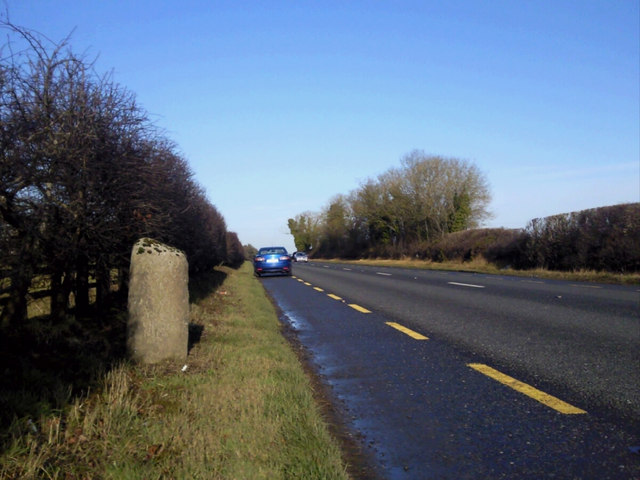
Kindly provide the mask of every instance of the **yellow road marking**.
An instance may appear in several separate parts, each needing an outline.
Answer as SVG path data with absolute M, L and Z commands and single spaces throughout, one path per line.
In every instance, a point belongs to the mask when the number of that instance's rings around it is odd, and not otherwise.
M 299 278 L 297 278 L 297 281 L 303 283 L 304 283 L 304 280 Z
M 304 285 L 311 286 L 311 283 L 307 282 L 304 282 Z
M 393 322 L 384 322 L 388 325 L 408 335 L 417 340 L 428 340 L 428 337 L 427 337 L 407 328 L 397 323 Z
M 350 307 L 362 313 L 371 313 L 371 311 L 367 310 L 367 309 L 356 304 L 349 304 Z
M 571 405 L 557 398 L 543 392 L 529 385 L 519 381 L 496 370 L 484 364 L 468 364 L 469 367 L 523 394 L 528 396 L 545 405 L 563 414 L 585 414 L 587 412 Z
M 342 300 L 342 298 L 334 294 L 328 294 L 329 297 L 334 299 L 337 300 Z
M 324 291 L 323 289 L 318 287 L 314 287 L 314 290 L 321 292 L 325 292 Z

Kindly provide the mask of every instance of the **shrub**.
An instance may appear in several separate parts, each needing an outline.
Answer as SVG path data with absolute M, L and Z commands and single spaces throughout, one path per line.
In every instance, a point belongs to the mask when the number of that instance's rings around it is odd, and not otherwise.
M 407 251 L 409 255 L 438 262 L 449 261 L 470 261 L 480 257 L 499 266 L 510 266 L 517 269 L 536 268 L 565 271 L 586 270 L 608 271 L 620 273 L 640 271 L 640 203 L 603 207 L 531 220 L 525 229 L 478 229 L 452 233 L 432 242 L 416 244 Z M 391 257 L 394 252 L 382 252 Z
M 591 209 L 532 220 L 526 228 L 526 246 L 525 251 L 526 263 L 532 266 L 557 270 L 573 270 L 582 269 L 605 270 L 615 272 L 629 272 L 640 271 L 640 203 L 632 203 Z

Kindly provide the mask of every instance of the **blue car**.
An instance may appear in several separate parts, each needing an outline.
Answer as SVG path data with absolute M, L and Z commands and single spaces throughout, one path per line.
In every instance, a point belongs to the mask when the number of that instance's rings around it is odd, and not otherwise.
M 258 276 L 268 273 L 282 274 L 290 276 L 292 274 L 291 263 L 291 256 L 289 255 L 284 247 L 266 247 L 260 248 L 254 259 L 254 273 Z

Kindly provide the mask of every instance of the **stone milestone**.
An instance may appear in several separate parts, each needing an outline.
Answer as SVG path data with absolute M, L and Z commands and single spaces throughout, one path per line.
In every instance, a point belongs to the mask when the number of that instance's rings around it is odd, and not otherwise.
M 136 362 L 150 364 L 168 359 L 185 360 L 188 352 L 189 297 L 188 288 L 188 264 L 185 254 L 177 249 L 148 238 L 137 240 L 132 249 L 131 258 L 128 304 L 127 344 L 129 356 Z

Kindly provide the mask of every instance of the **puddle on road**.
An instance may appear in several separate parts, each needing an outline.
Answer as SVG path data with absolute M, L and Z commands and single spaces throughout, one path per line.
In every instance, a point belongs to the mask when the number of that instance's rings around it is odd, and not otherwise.
M 304 330 L 308 330 L 310 326 L 308 322 L 301 318 L 290 312 L 283 311 L 283 313 L 280 320 L 292 327 L 296 333 L 301 332 Z

